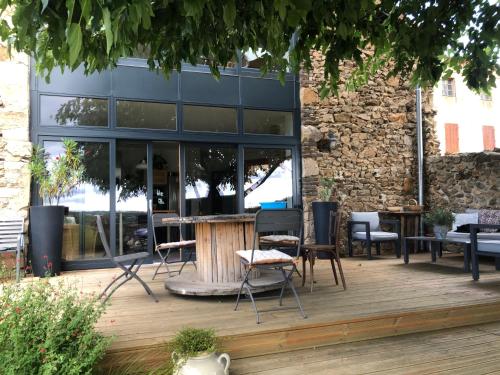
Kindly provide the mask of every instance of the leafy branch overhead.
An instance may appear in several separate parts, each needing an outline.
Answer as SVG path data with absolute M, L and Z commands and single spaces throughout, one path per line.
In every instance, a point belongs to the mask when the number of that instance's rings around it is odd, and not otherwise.
M 324 85 L 321 92 L 322 96 L 338 91 L 340 75 L 339 63 L 347 59 L 356 61 L 358 70 L 351 79 L 355 82 L 362 82 L 379 67 L 391 61 L 392 74 L 410 76 L 413 84 L 430 85 L 455 71 L 463 75 L 468 86 L 473 89 L 486 91 L 494 85 L 495 75 L 500 73 L 499 59 L 500 13 L 498 2 L 489 0 L 346 0 L 342 1 L 294 0 L 70 0 L 63 1 L 46 0 L 0 0 L 0 14 L 10 7 L 13 13 L 11 24 L 4 19 L 0 24 L 0 38 L 8 41 L 9 46 L 35 56 L 37 73 L 47 76 L 55 66 L 74 68 L 83 65 L 87 73 L 99 71 L 116 65 L 119 58 L 132 55 L 139 45 L 148 52 L 150 67 L 162 70 L 168 75 L 173 69 L 179 70 L 182 62 L 196 63 L 201 56 L 207 60 L 214 75 L 219 77 L 219 69 L 237 59 L 239 51 L 263 51 L 261 71 L 277 70 L 282 79 L 288 68 L 297 73 L 301 67 L 309 70 L 312 66 L 310 50 L 320 50 L 324 56 Z

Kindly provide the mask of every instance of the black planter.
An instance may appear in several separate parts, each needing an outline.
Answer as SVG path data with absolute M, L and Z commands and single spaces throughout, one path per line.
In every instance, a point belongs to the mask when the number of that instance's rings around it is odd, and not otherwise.
M 329 229 L 330 211 L 337 211 L 338 207 L 338 202 L 324 202 L 318 201 L 316 202 L 312 202 L 313 215 L 314 223 L 314 230 L 315 234 L 316 244 L 329 244 Z M 324 252 L 318 252 L 316 256 L 320 259 L 330 259 L 330 253 Z
M 30 208 L 30 229 L 31 257 L 31 264 L 34 276 L 43 277 L 47 275 L 59 275 L 61 268 L 63 230 L 65 206 L 35 206 Z

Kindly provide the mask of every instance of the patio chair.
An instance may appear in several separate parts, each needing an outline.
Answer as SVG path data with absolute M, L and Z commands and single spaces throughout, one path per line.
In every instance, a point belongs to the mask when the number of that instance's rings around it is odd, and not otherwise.
M 253 245 L 251 250 L 240 250 L 236 252 L 240 257 L 241 263 L 245 269 L 245 274 L 238 293 L 236 304 L 234 310 L 237 310 L 243 290 L 244 288 L 252 303 L 256 316 L 257 324 L 260 324 L 260 312 L 271 311 L 291 308 L 282 306 L 282 300 L 285 288 L 290 288 L 295 298 L 297 306 L 303 318 L 306 318 L 298 295 L 292 281 L 292 276 L 296 269 L 295 258 L 276 249 L 258 250 L 258 239 L 259 233 L 280 232 L 294 232 L 301 240 L 302 234 L 302 211 L 299 209 L 269 209 L 267 210 L 260 210 L 256 213 L 254 227 Z M 269 270 L 281 273 L 283 279 L 281 283 L 281 290 L 279 296 L 279 307 L 265 310 L 258 310 L 251 290 L 256 287 L 252 283 L 249 277 L 253 269 L 260 270 Z M 295 245 L 296 249 L 294 255 L 297 259 L 300 253 L 300 240 Z
M 309 261 L 310 269 L 310 291 L 313 292 L 314 276 L 314 267 L 318 254 L 325 255 L 330 261 L 335 282 L 338 286 L 338 278 L 335 265 L 336 261 L 344 290 L 346 289 L 346 284 L 338 252 L 340 241 L 340 230 L 342 215 L 342 211 L 330 211 L 329 222 L 329 244 L 306 244 L 302 245 L 302 261 L 303 271 L 302 286 L 305 286 L 306 274 L 306 261 Z
M 371 247 L 374 242 L 376 245 L 376 254 L 380 256 L 380 244 L 383 242 L 395 242 L 395 249 L 396 255 L 399 259 L 401 255 L 401 245 L 400 222 L 397 220 L 380 220 L 378 212 L 351 212 L 351 220 L 348 221 L 348 253 L 351 258 L 353 255 L 352 246 L 354 241 L 360 241 L 366 247 L 367 251 L 368 259 L 372 259 Z M 380 224 L 391 225 L 393 230 L 390 232 L 380 230 Z
M 149 257 L 149 252 L 140 252 L 117 256 L 112 256 L 108 241 L 105 234 L 101 216 L 96 214 L 96 219 L 98 231 L 102 243 L 105 250 L 106 254 L 116 266 L 123 270 L 122 274 L 112 280 L 110 284 L 104 289 L 99 298 L 106 296 L 103 302 L 106 302 L 117 289 L 130 280 L 135 279 L 141 284 L 149 295 L 158 303 L 158 299 L 149 287 L 137 274 L 144 261 Z M 109 294 L 105 293 L 113 286 L 114 286 Z
M 0 219 L 0 252 L 16 252 L 16 282 L 19 282 L 20 278 L 20 272 L 21 254 L 22 252 L 24 257 L 24 218 L 13 218 L 9 219 Z
M 471 224 L 470 227 L 471 251 L 472 269 L 472 276 L 475 281 L 479 280 L 479 255 L 494 257 L 496 270 L 500 270 L 500 240 L 484 240 L 482 239 L 478 240 L 478 233 L 480 229 L 488 229 L 500 231 L 500 224 Z
M 161 259 L 160 263 L 156 269 L 152 279 L 155 279 L 157 274 L 163 274 L 167 273 L 171 278 L 173 272 L 180 275 L 185 265 L 190 261 L 191 261 L 196 269 L 196 264 L 192 257 L 196 244 L 196 240 L 184 240 L 182 236 L 181 224 L 177 223 L 165 223 L 162 219 L 171 218 L 176 218 L 179 216 L 174 213 L 157 213 L 152 215 L 153 229 L 153 234 L 155 249 Z M 186 248 L 189 252 L 189 258 L 183 262 L 179 270 L 171 271 L 169 267 L 169 258 L 173 249 L 181 251 Z M 168 228 L 171 227 L 179 227 L 179 241 L 171 242 L 169 240 L 169 235 L 167 238 L 167 242 L 159 242 L 157 231 L 157 228 Z M 166 268 L 166 272 L 158 272 L 163 264 Z

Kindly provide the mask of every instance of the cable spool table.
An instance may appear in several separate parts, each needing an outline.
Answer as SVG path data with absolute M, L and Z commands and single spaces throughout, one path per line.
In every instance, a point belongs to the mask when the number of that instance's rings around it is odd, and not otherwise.
M 173 293 L 187 295 L 209 296 L 214 295 L 234 295 L 238 293 L 245 272 L 235 251 L 252 249 L 253 243 L 255 214 L 235 214 L 229 215 L 195 216 L 187 217 L 167 218 L 163 219 L 163 223 L 193 224 L 195 228 L 197 269 L 193 271 L 183 271 L 180 275 L 172 277 L 166 279 L 165 284 L 166 289 Z M 267 273 L 253 271 L 252 284 L 256 285 L 259 292 L 277 289 L 281 287 L 282 276 L 278 273 L 271 272 Z

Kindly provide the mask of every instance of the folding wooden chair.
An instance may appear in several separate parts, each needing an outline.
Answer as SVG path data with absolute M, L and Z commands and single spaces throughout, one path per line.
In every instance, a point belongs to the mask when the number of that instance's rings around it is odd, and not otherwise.
M 241 263 L 245 269 L 245 274 L 240 288 L 238 294 L 236 304 L 234 309 L 237 310 L 243 289 L 245 290 L 252 303 L 254 310 L 256 314 L 257 324 L 260 324 L 260 312 L 280 310 L 292 308 L 282 306 L 282 300 L 285 288 L 290 288 L 295 298 L 297 306 L 303 318 L 307 317 L 303 310 L 300 300 L 292 281 L 292 276 L 296 269 L 296 260 L 300 254 L 300 241 L 296 241 L 296 251 L 295 258 L 278 250 L 274 249 L 262 250 L 258 249 L 258 237 L 259 233 L 279 232 L 294 232 L 300 240 L 302 236 L 302 211 L 298 209 L 284 209 L 270 210 L 259 210 L 256 214 L 254 228 L 253 246 L 252 250 L 241 250 L 236 252 L 240 257 Z M 253 269 L 266 270 L 273 270 L 281 273 L 283 279 L 279 296 L 279 307 L 265 310 L 258 310 L 251 290 L 255 287 L 249 278 L 250 274 Z
M 98 231 L 107 256 L 108 256 L 113 263 L 118 267 L 123 270 L 122 274 L 112 280 L 112 281 L 103 291 L 100 296 L 101 298 L 105 296 L 104 302 L 106 302 L 117 289 L 131 279 L 136 279 L 144 288 L 149 295 L 158 303 L 158 299 L 149 287 L 137 274 L 144 261 L 149 257 L 149 252 L 140 252 L 112 257 L 108 241 L 105 234 L 101 216 L 96 214 L 96 219 Z M 105 293 L 113 286 L 114 286 L 109 294 Z M 120 283 L 116 284 L 119 281 L 120 279 Z

